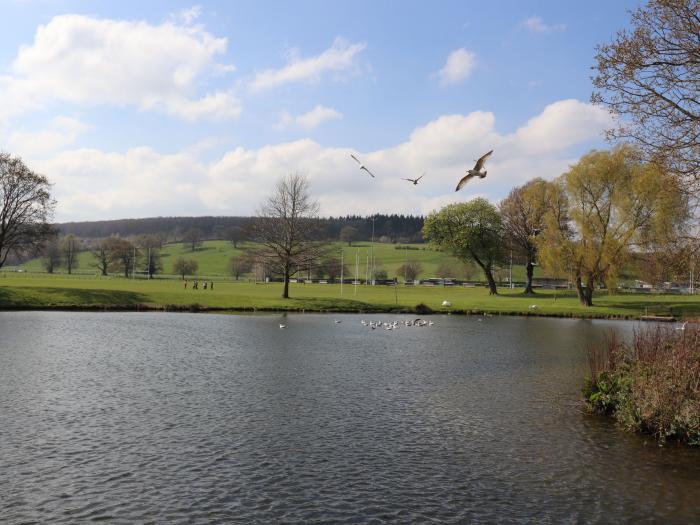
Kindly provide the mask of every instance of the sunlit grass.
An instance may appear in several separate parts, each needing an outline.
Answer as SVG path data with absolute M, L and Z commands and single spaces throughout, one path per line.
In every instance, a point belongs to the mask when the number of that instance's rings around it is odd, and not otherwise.
M 675 316 L 700 315 L 700 296 L 670 295 L 597 294 L 594 299 L 595 305 L 592 309 L 581 306 L 572 291 L 541 291 L 534 297 L 523 296 L 520 290 L 499 289 L 499 296 L 489 296 L 485 287 L 426 287 L 343 285 L 342 294 L 340 285 L 307 284 L 292 284 L 290 291 L 292 299 L 281 299 L 282 283 L 258 284 L 247 282 L 215 281 L 214 289 L 191 290 L 191 281 L 186 290 L 181 280 L 154 280 L 21 274 L 0 272 L 0 307 L 15 308 L 124 306 L 147 305 L 151 307 L 198 305 L 211 308 L 234 309 L 348 310 L 357 311 L 402 309 L 411 310 L 421 303 L 436 311 L 463 311 L 574 316 L 626 316 L 637 317 L 644 314 L 671 315 Z M 448 310 L 440 306 L 445 299 L 452 304 Z

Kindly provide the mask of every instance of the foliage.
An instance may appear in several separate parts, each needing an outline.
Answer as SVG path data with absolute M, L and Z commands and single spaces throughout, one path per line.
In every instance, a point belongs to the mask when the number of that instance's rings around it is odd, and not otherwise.
M 613 337 L 607 338 L 602 347 L 589 350 L 590 361 L 595 364 L 591 369 L 591 375 L 586 381 L 583 392 L 587 406 L 592 412 L 611 415 L 626 429 L 654 434 L 660 441 L 677 440 L 700 446 L 700 331 L 688 324 L 688 329 L 682 331 L 658 327 L 652 329 L 636 332 L 631 343 L 624 343 Z
M 51 274 L 62 264 L 61 252 L 58 241 L 54 236 L 45 245 L 43 249 L 44 257 L 44 267 L 47 273 Z
M 697 184 L 700 180 L 700 60 L 698 38 L 700 31 L 700 0 L 650 0 L 646 5 L 634 11 L 631 17 L 631 28 L 618 32 L 613 42 L 598 47 L 596 73 L 593 81 L 597 90 L 593 95 L 593 101 L 606 107 L 624 119 L 617 119 L 618 127 L 609 131 L 610 138 L 620 138 L 633 141 L 647 155 L 647 159 L 669 168 L 674 172 Z
M 202 231 L 197 228 L 192 227 L 187 230 L 183 235 L 182 242 L 190 247 L 191 252 L 193 252 L 199 248 L 202 244 L 203 235 Z
M 109 267 L 110 271 L 119 271 L 123 272 L 124 276 L 128 278 L 133 268 L 136 252 L 135 245 L 129 241 L 118 237 L 110 237 L 104 241 L 104 246 L 107 252 L 109 261 Z
M 562 273 L 566 265 L 571 270 L 581 304 L 592 306 L 592 293 L 597 284 L 602 283 L 614 290 L 618 273 L 633 252 L 674 237 L 686 222 L 689 215 L 687 202 L 675 178 L 654 165 L 639 162 L 634 150 L 626 145 L 607 151 L 594 151 L 582 157 L 560 180 L 560 190 L 567 201 L 570 224 L 564 226 L 554 211 L 546 215 L 544 231 L 537 238 L 542 264 L 552 272 Z
M 502 221 L 497 209 L 484 198 L 476 198 L 468 202 L 449 205 L 429 215 L 425 221 L 423 235 L 438 247 L 450 251 L 461 260 L 465 262 L 472 260 L 481 267 L 487 280 L 490 293 L 497 294 L 497 289 L 493 274 L 494 265 L 502 256 Z
M 69 275 L 72 274 L 74 269 L 78 267 L 78 255 L 80 251 L 80 245 L 78 239 L 72 235 L 67 235 L 60 240 L 60 247 L 63 263 Z

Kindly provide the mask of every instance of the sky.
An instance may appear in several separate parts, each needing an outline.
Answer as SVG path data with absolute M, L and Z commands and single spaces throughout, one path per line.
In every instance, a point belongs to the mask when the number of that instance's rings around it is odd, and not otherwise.
M 481 196 L 496 203 L 514 187 L 534 177 L 556 178 L 588 150 L 607 147 L 601 133 L 613 122 L 606 111 L 589 103 L 596 45 L 607 42 L 630 23 L 628 11 L 641 4 L 637 1 L 400 1 L 213 1 L 209 2 L 135 1 L 0 0 L 0 150 L 21 156 L 32 169 L 49 177 L 56 202 L 56 222 L 160 216 L 253 215 L 280 177 L 296 171 L 307 175 L 323 216 L 386 213 L 426 214 L 447 204 Z M 453 188 L 476 158 L 493 148 L 486 179 L 473 180 L 457 194 Z M 372 180 L 349 156 L 358 156 L 377 176 Z M 426 175 L 417 186 L 400 179 Z

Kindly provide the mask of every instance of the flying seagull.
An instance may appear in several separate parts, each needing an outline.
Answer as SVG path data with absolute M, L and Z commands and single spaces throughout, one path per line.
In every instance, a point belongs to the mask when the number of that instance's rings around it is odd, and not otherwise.
M 424 172 L 421 176 L 415 179 L 407 178 L 402 178 L 402 180 L 410 181 L 411 182 L 415 185 L 417 185 L 420 179 L 422 179 L 425 175 L 425 173 Z
M 476 176 L 480 178 L 485 178 L 487 174 L 487 170 L 481 171 L 486 161 L 491 155 L 493 153 L 493 149 L 478 159 L 473 169 L 468 170 L 466 175 L 460 180 L 457 186 L 455 191 L 459 191 L 470 179 Z
M 373 178 L 375 178 L 374 174 L 371 173 L 362 163 L 359 159 L 352 154 L 349 155 L 358 163 L 360 167 L 359 168 L 360 170 L 364 170 Z

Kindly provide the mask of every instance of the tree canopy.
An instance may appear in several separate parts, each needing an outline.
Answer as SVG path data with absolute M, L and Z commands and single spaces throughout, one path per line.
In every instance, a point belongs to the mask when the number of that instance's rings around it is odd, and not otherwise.
M 502 256 L 502 224 L 500 215 L 497 209 L 484 198 L 476 198 L 466 203 L 451 204 L 431 214 L 426 218 L 423 233 L 425 237 L 440 248 L 450 252 L 463 261 L 474 261 L 483 271 L 488 283 L 490 294 L 497 294 L 497 289 L 493 274 L 494 265 Z

